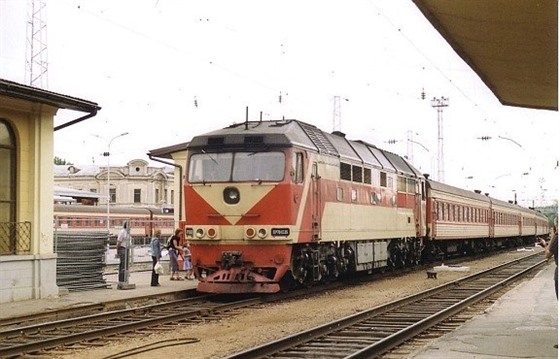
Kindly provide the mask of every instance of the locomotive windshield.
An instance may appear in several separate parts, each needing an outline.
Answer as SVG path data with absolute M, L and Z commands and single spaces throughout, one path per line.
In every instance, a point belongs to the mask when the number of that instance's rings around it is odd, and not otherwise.
M 284 178 L 285 156 L 284 152 L 229 152 L 225 153 L 201 153 L 192 155 L 190 159 L 189 168 L 189 183 L 227 182 L 232 181 L 238 182 L 245 181 L 280 181 Z

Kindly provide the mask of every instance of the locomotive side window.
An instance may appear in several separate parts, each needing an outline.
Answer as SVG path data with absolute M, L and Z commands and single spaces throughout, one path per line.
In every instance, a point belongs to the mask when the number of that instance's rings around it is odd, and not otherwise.
M 364 183 L 368 184 L 372 184 L 372 180 L 371 169 L 367 168 L 364 168 Z
M 302 183 L 303 181 L 303 153 L 299 152 L 294 156 L 293 160 L 294 160 L 293 166 L 294 170 L 293 182 L 296 183 Z
M 413 194 L 417 193 L 416 192 L 416 180 L 411 178 L 407 179 L 407 192 Z
M 352 166 L 349 164 L 340 162 L 340 178 L 343 180 L 349 180 L 349 182 L 352 178 Z
M 405 193 L 406 191 L 406 178 L 402 177 L 403 176 L 398 176 L 397 179 L 397 191 Z
M 383 172 L 380 172 L 380 186 L 383 187 L 387 187 L 387 173 Z
M 363 180 L 362 167 L 360 166 L 352 166 L 352 181 L 361 183 Z

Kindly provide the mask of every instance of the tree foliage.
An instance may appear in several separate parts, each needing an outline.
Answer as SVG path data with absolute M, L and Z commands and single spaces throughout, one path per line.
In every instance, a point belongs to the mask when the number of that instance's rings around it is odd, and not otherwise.
M 54 159 L 54 164 L 57 165 L 71 165 L 74 164 L 70 162 L 65 159 L 63 159 L 57 156 L 55 156 Z

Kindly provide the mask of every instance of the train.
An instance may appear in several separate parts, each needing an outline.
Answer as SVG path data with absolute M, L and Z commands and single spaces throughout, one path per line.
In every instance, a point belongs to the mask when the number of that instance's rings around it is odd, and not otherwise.
M 299 286 L 310 286 L 367 272 L 413 266 L 425 261 L 459 255 L 471 255 L 500 248 L 534 244 L 537 237 L 547 235 L 548 219 L 537 211 L 492 198 L 488 195 L 455 187 L 435 181 L 420 172 L 405 158 L 361 140 L 350 140 L 341 132 L 328 133 L 311 124 L 299 120 L 283 119 L 276 121 L 243 121 L 215 131 L 193 137 L 187 146 L 186 174 L 183 185 L 184 192 L 185 216 L 180 226 L 184 229 L 184 239 L 190 243 L 194 273 L 199 281 L 197 291 L 211 293 L 273 293 Z
M 167 237 L 174 233 L 175 225 L 174 216 L 172 211 L 160 210 L 155 208 L 143 207 L 111 207 L 109 214 L 109 226 L 107 226 L 107 207 L 103 206 L 75 204 L 54 204 L 54 218 L 53 222 L 55 230 L 74 232 L 106 232 L 109 227 L 110 237 L 113 242 L 122 228 L 124 222 L 130 223 L 130 234 L 133 239 L 150 238 L 156 229 L 160 230 L 163 238 Z

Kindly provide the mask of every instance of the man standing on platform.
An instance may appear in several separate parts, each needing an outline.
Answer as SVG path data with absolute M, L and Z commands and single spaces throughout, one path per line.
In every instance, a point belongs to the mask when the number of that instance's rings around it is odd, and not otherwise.
M 119 233 L 117 240 L 117 252 L 119 259 L 119 267 L 118 280 L 119 284 L 124 283 L 128 281 L 128 254 L 127 252 L 130 245 L 130 236 L 129 232 L 128 223 L 123 221 L 123 227 Z
M 161 259 L 161 244 L 160 240 L 161 232 L 159 229 L 156 229 L 150 243 L 152 259 L 153 264 L 152 267 L 151 286 L 160 286 L 159 281 L 159 274 L 156 270 L 156 266 Z

